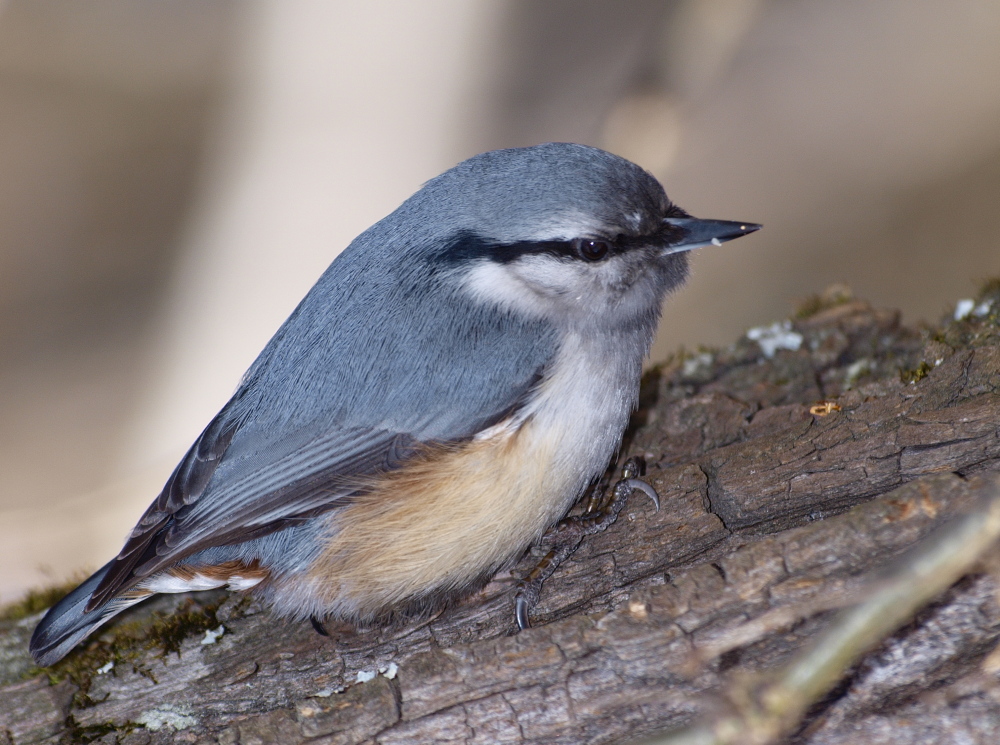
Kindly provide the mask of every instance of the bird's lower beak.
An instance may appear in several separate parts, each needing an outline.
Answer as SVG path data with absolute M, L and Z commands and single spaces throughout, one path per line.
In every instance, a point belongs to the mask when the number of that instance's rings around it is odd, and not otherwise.
M 710 245 L 720 245 L 724 242 L 743 236 L 761 229 L 762 225 L 751 223 L 693 218 L 664 218 L 663 223 L 670 227 L 670 240 L 662 250 L 662 255 L 683 252 Z

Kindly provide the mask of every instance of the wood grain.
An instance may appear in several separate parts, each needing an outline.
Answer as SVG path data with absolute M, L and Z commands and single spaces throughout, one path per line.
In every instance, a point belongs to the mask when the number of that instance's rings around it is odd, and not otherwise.
M 649 378 L 622 455 L 642 454 L 663 508 L 636 494 L 611 529 L 590 537 L 545 585 L 530 630 L 514 635 L 512 580 L 535 562 L 539 548 L 475 595 L 434 617 L 322 638 L 307 625 L 282 622 L 236 595 L 200 594 L 186 613 L 207 606 L 226 631 L 214 644 L 204 644 L 201 630 L 168 653 L 141 629 L 154 614 L 192 601 L 169 597 L 137 609 L 54 672 L 58 686 L 31 667 L 24 647 L 35 618 L 0 625 L 0 744 L 94 740 L 110 743 L 600 743 L 623 742 L 680 726 L 719 708 L 727 681 L 777 667 L 825 628 L 836 609 L 857 599 L 877 574 L 946 520 L 968 510 L 1000 465 L 1000 328 L 994 315 L 916 331 L 899 325 L 899 315 L 853 300 L 794 323 L 802 348 L 767 358 L 746 338 L 696 359 L 680 357 Z M 794 743 L 994 742 L 1000 720 L 999 575 L 985 564 L 869 655 L 836 691 L 815 707 Z M 809 406 L 828 399 L 842 407 L 826 416 L 810 415 Z M 113 644 L 120 627 L 139 640 L 124 653 Z M 115 654 L 120 662 L 103 675 L 95 669 Z M 902 381 L 925 363 L 916 383 Z M 70 667 L 86 655 L 90 670 Z

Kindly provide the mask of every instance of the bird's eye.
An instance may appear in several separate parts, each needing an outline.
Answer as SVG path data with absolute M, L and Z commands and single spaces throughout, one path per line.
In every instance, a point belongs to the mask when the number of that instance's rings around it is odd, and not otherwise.
M 579 256 L 588 261 L 599 261 L 605 258 L 610 252 L 610 247 L 609 242 L 598 240 L 579 239 L 576 248 Z

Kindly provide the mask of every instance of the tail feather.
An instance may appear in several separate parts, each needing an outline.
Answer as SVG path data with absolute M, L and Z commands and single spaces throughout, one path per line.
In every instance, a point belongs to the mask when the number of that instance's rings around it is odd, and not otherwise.
M 109 569 L 111 561 L 50 609 L 36 627 L 30 642 L 29 649 L 36 663 L 43 668 L 59 661 L 79 642 L 117 614 L 145 598 L 143 597 L 120 597 L 90 611 L 84 609 L 92 594 Z

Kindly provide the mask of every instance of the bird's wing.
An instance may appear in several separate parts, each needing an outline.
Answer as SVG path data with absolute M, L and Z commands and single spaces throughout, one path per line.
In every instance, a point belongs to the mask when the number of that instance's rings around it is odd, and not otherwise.
M 176 468 L 155 501 L 142 516 L 91 597 L 87 607 L 93 609 L 143 579 L 207 547 L 237 543 L 263 536 L 346 503 L 368 476 L 395 469 L 427 444 L 449 441 L 420 439 L 409 433 L 387 429 L 350 426 L 330 427 L 305 427 L 269 441 L 255 432 L 249 446 L 239 441 L 241 422 L 232 415 L 232 401 L 203 431 Z M 482 422 L 484 427 L 510 414 L 526 398 L 541 373 L 531 376 L 507 407 Z
M 555 331 L 543 321 L 522 318 L 476 301 L 433 262 L 405 260 L 406 247 L 385 250 L 385 230 L 377 225 L 360 237 L 336 259 L 253 363 L 235 396 L 201 434 L 141 519 L 91 597 L 89 611 L 142 579 L 210 546 L 233 544 L 259 537 L 345 503 L 363 477 L 392 469 L 425 444 L 464 441 L 510 414 L 529 394 L 557 350 Z

